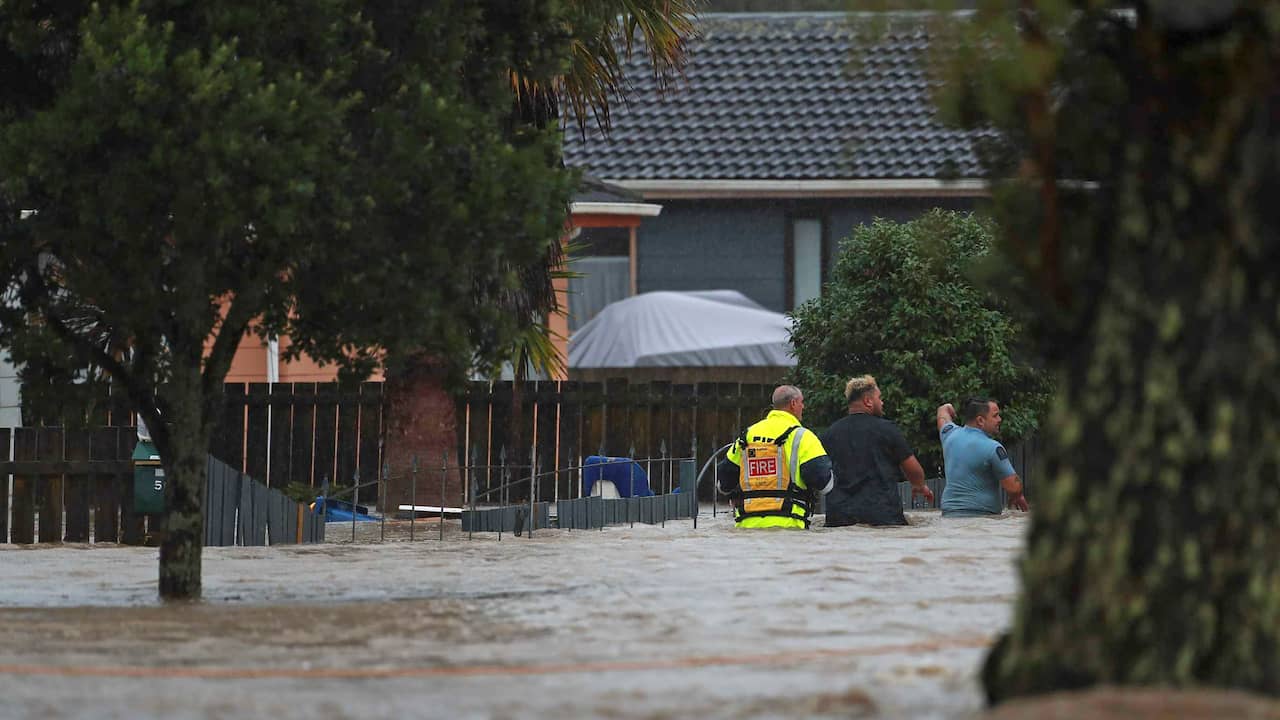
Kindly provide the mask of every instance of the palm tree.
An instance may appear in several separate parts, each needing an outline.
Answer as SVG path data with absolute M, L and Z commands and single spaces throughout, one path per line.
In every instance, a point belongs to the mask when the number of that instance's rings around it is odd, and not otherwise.
M 523 75 L 513 69 L 511 79 L 519 120 L 537 128 L 573 123 L 581 134 L 592 124 L 607 137 L 611 129 L 611 103 L 626 100 L 626 62 L 643 46 L 660 90 L 668 88 L 682 74 L 689 40 L 695 35 L 695 0 L 584 0 L 573 5 L 569 19 L 572 55 L 567 73 L 543 81 Z M 508 357 L 513 369 L 513 395 L 508 440 L 516 458 L 522 458 L 525 447 L 521 436 L 522 388 L 530 370 L 549 377 L 564 374 L 565 360 L 552 345 L 546 317 L 565 312 L 554 289 L 554 280 L 572 275 L 564 270 L 568 249 L 558 239 L 548 244 L 542 263 L 520 268 L 521 284 L 512 297 L 513 311 L 532 319 L 510 346 Z
M 571 48 L 565 72 L 543 76 L 526 68 L 512 67 L 509 73 L 514 105 L 507 132 L 516 143 L 524 131 L 573 126 L 583 134 L 592 123 L 606 138 L 611 128 L 610 109 L 615 102 L 626 101 L 627 81 L 626 64 L 636 52 L 643 51 L 660 89 L 676 83 L 684 69 L 688 43 L 695 35 L 695 18 L 699 0 L 576 0 L 567 7 L 561 23 Z M 551 344 L 547 318 L 565 312 L 555 291 L 555 279 L 565 276 L 566 249 L 559 237 L 547 243 L 541 261 L 512 268 L 520 281 L 505 295 L 511 315 L 525 324 L 503 353 L 513 368 L 513 404 L 508 437 L 508 455 L 520 458 L 524 444 L 520 436 L 521 390 L 529 369 L 549 375 L 560 374 L 564 361 Z M 390 415 L 387 421 L 392 433 L 405 431 L 405 424 L 415 422 L 412 409 L 397 412 L 397 396 L 444 392 L 441 373 L 424 367 L 409 368 L 398 388 L 389 384 Z M 447 436 L 443 450 L 456 447 L 456 436 L 451 423 L 441 432 Z M 400 469 L 412 455 L 412 449 L 391 460 Z M 416 363 L 431 363 L 429 358 L 419 358 Z M 489 288 L 475 288 L 478 293 L 490 292 Z M 429 405 L 444 407 L 439 399 Z M 562 163 L 558 155 L 548 161 Z

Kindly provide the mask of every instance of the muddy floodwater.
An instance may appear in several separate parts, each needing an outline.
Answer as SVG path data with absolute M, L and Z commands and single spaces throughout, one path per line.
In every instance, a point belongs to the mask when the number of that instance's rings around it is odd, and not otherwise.
M 991 641 L 1008 623 L 1018 584 L 1013 562 L 1023 543 L 1028 517 L 946 520 L 931 512 L 911 513 L 912 526 L 900 528 L 821 528 L 805 532 L 736 530 L 723 514 L 713 520 L 707 507 L 699 520 L 591 531 L 538 530 L 532 538 L 462 533 L 453 523 L 417 522 L 411 542 L 407 522 L 363 525 L 352 543 L 350 525 L 330 525 L 326 545 L 260 548 L 207 548 L 204 552 L 204 600 L 169 606 L 156 601 L 157 550 L 107 545 L 0 546 L 0 717 L 65 718 L 494 718 L 599 717 L 603 718 L 970 717 L 982 707 L 976 672 Z

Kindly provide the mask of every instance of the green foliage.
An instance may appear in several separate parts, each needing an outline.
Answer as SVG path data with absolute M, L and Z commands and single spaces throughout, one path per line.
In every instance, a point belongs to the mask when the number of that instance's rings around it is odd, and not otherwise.
M 517 268 L 534 263 L 560 234 L 573 177 L 560 164 L 555 130 L 512 126 L 511 67 L 535 77 L 554 77 L 566 67 L 570 47 L 564 11 L 550 2 L 440 3 L 425 7 L 332 0 L 290 6 L 231 2 L 207 7 L 154 1 L 49 10 L 20 3 L 0 8 L 0 26 L 9 40 L 0 50 L 6 71 L 0 109 L 1 223 L 0 269 L 9 300 L 1 339 L 28 368 L 97 369 L 128 377 L 143 406 L 165 413 L 166 398 L 152 395 L 177 367 L 204 373 L 206 384 L 215 388 L 242 332 L 290 335 L 290 348 L 363 374 L 376 362 L 422 351 L 459 369 L 497 356 L 523 325 L 498 300 L 519 286 Z M 204 359 L 206 341 L 225 336 Z
M 189 3 L 135 0 L 92 4 L 0 2 L 0 340 L 36 385 L 107 376 L 125 389 L 149 426 L 171 478 L 167 538 L 161 549 L 161 594 L 199 594 L 199 506 L 205 453 L 219 409 L 222 381 L 244 333 L 290 336 L 289 352 L 339 364 L 346 377 L 362 377 L 375 365 L 424 356 L 460 375 L 476 363 L 496 363 L 531 318 L 509 310 L 521 286 L 520 269 L 540 262 L 559 239 L 575 177 L 560 162 L 557 127 L 520 120 L 512 73 L 548 83 L 565 72 L 572 56 L 572 7 L 544 0 L 453 0 L 421 4 L 355 0 Z
M 897 421 L 929 473 L 942 463 L 935 422 L 935 409 L 944 402 L 957 403 L 971 395 L 991 395 L 1002 403 L 1005 442 L 1013 442 L 1036 428 L 1045 404 L 1049 386 L 1043 372 L 1030 363 L 1022 351 L 1022 328 L 1013 314 L 975 278 L 991 263 L 992 227 L 973 215 L 936 210 L 903 225 L 881 219 L 859 228 L 842 244 L 837 262 L 822 296 L 796 309 L 792 338 L 798 360 L 793 379 L 806 392 L 806 420 L 821 427 L 845 414 L 844 384 L 853 375 L 872 374 L 882 390 L 887 415 Z
M 569 4 L 569 29 L 573 38 L 571 58 L 565 72 L 549 84 L 523 75 L 519 77 L 522 89 L 536 100 L 554 94 L 544 105 L 557 108 L 562 98 L 568 112 L 564 119 L 574 121 L 580 131 L 584 131 L 591 120 L 607 134 L 611 125 L 610 109 L 613 104 L 625 100 L 629 81 L 625 73 L 625 63 L 642 44 L 648 65 L 661 89 L 670 86 L 681 74 L 686 61 L 687 42 L 695 35 L 694 17 L 702 0 L 580 0 Z

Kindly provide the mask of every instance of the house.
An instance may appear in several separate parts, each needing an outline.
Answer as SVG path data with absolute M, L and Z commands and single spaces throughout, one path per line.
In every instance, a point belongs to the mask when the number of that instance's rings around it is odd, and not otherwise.
M 786 311 L 819 294 L 840 242 L 858 225 L 878 217 L 907 221 L 932 208 L 971 209 L 986 193 L 968 135 L 942 126 L 935 117 L 921 56 L 928 45 L 927 14 L 747 13 L 702 15 L 700 38 L 691 43 L 685 80 L 661 99 L 642 56 L 633 57 L 627 70 L 634 85 L 627 102 L 613 109 L 613 130 L 608 141 L 595 130 L 565 132 L 565 161 L 664 209 L 639 227 L 629 254 L 631 286 L 614 285 L 609 301 L 652 290 L 735 289 L 773 311 Z M 584 231 L 588 247 L 619 248 Z M 855 48 L 865 51 L 855 66 Z M 591 256 L 578 267 L 592 268 Z

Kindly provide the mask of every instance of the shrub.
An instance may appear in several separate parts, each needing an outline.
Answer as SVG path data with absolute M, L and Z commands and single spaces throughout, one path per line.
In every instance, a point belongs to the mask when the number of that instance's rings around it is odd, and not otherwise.
M 934 417 L 937 405 L 975 395 L 990 395 L 1001 403 L 1003 419 L 1002 440 L 1010 444 L 1034 430 L 1047 401 L 1050 386 L 1046 374 L 1026 355 L 1022 322 L 989 288 L 999 281 L 998 262 L 990 253 L 994 234 L 990 223 L 971 214 L 934 210 L 907 224 L 880 220 L 859 228 L 841 244 L 836 264 L 822 296 L 795 309 L 792 337 L 798 362 L 791 379 L 806 392 L 806 424 L 821 428 L 845 415 L 844 384 L 853 375 L 874 374 L 884 397 L 886 416 L 898 423 L 929 475 L 942 465 Z

